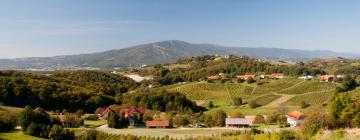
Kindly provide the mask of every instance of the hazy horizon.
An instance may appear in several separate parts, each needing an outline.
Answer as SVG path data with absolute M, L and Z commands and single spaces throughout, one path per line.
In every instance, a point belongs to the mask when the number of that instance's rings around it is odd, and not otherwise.
M 155 0 L 151 1 L 142 0 L 136 1 L 127 0 L 121 1 L 112 0 L 106 1 L 93 1 L 81 0 L 77 1 L 63 0 L 46 1 L 38 2 L 34 0 L 21 1 L 17 0 L 2 0 L 0 4 L 0 58 L 44 57 L 49 56 L 80 54 L 98 52 L 166 40 L 180 40 L 192 43 L 206 43 L 224 46 L 245 47 L 258 47 L 292 49 L 309 50 L 328 50 L 338 52 L 360 53 L 359 47 L 360 41 L 357 37 L 360 32 L 360 14 L 359 1 L 321 0 L 286 1 L 282 0 L 266 1 L 257 0 L 253 1 L 236 1 L 232 0 L 216 1 L 207 1 L 203 0 L 195 1 L 188 0 L 178 1 Z

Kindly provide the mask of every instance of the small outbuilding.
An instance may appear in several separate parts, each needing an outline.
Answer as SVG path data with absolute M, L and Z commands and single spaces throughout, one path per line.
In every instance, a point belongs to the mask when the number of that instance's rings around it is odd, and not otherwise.
M 247 128 L 251 126 L 252 126 L 252 124 L 250 120 L 245 118 L 226 118 L 225 123 L 226 123 L 226 127 L 231 128 Z
M 163 120 L 159 121 L 146 121 L 146 127 L 151 128 L 169 128 L 170 126 L 170 124 L 168 120 Z

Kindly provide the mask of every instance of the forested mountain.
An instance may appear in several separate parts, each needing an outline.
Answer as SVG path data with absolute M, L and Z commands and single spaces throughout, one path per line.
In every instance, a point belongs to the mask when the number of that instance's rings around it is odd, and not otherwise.
M 61 69 L 67 67 L 89 67 L 112 68 L 126 68 L 130 66 L 139 66 L 143 64 L 158 64 L 174 62 L 180 58 L 186 58 L 195 56 L 219 54 L 224 55 L 244 55 L 263 59 L 280 60 L 299 60 L 315 58 L 340 56 L 347 57 L 355 57 L 355 55 L 351 54 L 338 53 L 330 51 L 312 51 L 296 50 L 273 48 L 259 48 L 237 47 L 226 47 L 209 44 L 194 44 L 185 42 L 183 41 L 172 40 L 168 41 L 165 41 L 139 45 L 122 49 L 89 54 L 60 56 L 41 58 L 30 58 L 8 59 L 4 59 L 0 60 L 0 68 L 49 68 Z

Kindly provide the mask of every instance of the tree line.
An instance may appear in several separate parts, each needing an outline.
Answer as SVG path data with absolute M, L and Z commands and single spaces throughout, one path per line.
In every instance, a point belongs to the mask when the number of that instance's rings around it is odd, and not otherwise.
M 118 94 L 122 94 L 139 86 L 136 82 L 128 78 L 119 75 L 109 74 L 104 72 L 92 71 L 65 71 L 56 72 L 50 76 L 37 73 L 20 72 L 14 71 L 0 71 L 0 101 L 5 105 L 21 107 L 28 105 L 35 107 L 41 107 L 47 110 L 61 110 L 65 109 L 71 112 L 75 112 L 79 109 L 83 109 L 87 112 L 94 112 L 96 108 L 106 106 L 115 103 L 114 99 L 114 95 Z

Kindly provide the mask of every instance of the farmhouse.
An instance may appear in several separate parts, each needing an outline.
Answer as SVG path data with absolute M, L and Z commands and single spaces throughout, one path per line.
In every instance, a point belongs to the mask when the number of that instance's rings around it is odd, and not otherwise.
M 303 113 L 298 111 L 294 111 L 294 112 L 289 113 L 291 114 L 286 115 L 287 119 L 287 123 L 292 127 L 294 127 L 298 126 L 302 123 L 304 118 L 304 114 Z
M 226 123 L 226 127 L 231 128 L 243 128 L 250 127 L 252 124 L 249 119 L 243 118 L 226 118 L 225 123 Z
M 271 74 L 271 76 L 272 78 L 281 79 L 285 77 L 285 75 L 281 73 L 275 73 Z
M 256 75 L 250 74 L 246 74 L 244 75 L 239 75 L 238 74 L 237 79 L 241 79 L 246 80 L 250 78 L 255 79 L 256 77 Z
M 112 111 L 124 114 L 124 117 L 128 119 L 129 121 L 129 125 L 132 126 L 139 126 L 137 125 L 142 124 L 142 122 L 138 122 L 134 119 L 132 118 L 136 117 L 136 114 L 144 114 L 148 111 L 146 109 L 142 108 L 137 108 L 133 107 L 124 109 L 112 109 L 109 107 L 105 107 L 107 108 L 99 108 L 97 112 L 98 112 L 98 116 L 105 119 L 106 118 L 107 118 L 109 112 Z
M 259 76 L 261 77 L 259 78 L 263 79 L 271 77 L 270 75 L 265 75 L 263 74 Z
M 207 78 L 210 80 L 218 80 L 220 78 L 219 75 L 213 75 Z
M 335 75 L 323 75 L 320 77 L 320 81 L 329 82 L 333 82 L 335 78 Z
M 310 80 L 314 78 L 315 77 L 310 75 L 306 75 L 304 76 L 300 76 L 299 79 L 308 80 Z
M 159 121 L 146 121 L 146 127 L 151 128 L 169 128 L 170 126 L 170 124 L 168 120 L 163 120 Z

